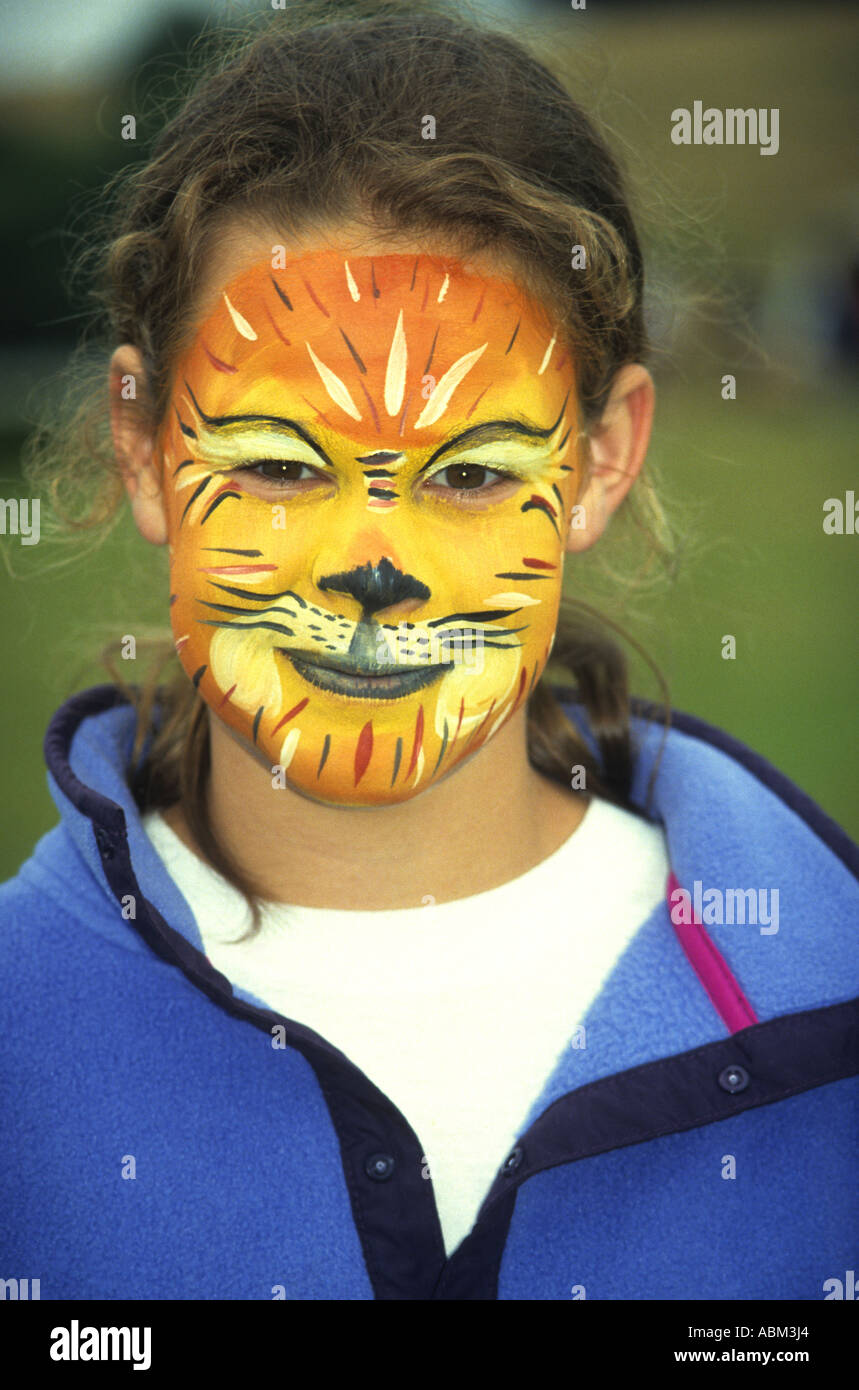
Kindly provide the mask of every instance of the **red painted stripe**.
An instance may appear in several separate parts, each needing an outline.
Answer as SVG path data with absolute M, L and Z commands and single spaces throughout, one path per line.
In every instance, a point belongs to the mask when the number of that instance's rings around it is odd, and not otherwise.
M 529 500 L 534 503 L 548 510 L 552 516 L 556 516 L 557 513 L 554 507 L 543 497 L 537 494 L 531 494 Z
M 399 434 L 403 435 L 405 422 L 408 412 L 414 394 L 413 390 L 407 398 L 403 412 L 400 421 L 399 430 Z
M 525 557 L 521 563 L 526 566 L 532 568 L 552 570 L 557 569 L 555 564 L 538 559 Z
M 203 349 L 213 366 L 220 371 L 229 374 L 234 374 L 238 371 L 237 367 L 227 364 L 213 354 L 203 342 Z
M 466 747 L 468 747 L 472 740 L 478 736 L 483 729 L 492 714 L 496 703 L 494 698 L 488 712 L 481 724 L 474 730 L 467 741 Z
M 421 705 L 418 712 L 416 723 L 411 760 L 405 777 L 410 776 L 416 766 L 417 760 L 422 744 L 424 717 L 423 706 Z
M 230 698 L 236 688 L 236 682 L 224 695 L 216 708 L 220 709 Z
M 304 698 L 289 711 L 278 723 L 272 731 L 272 736 L 278 732 L 281 727 L 296 715 L 302 711 L 309 701 L 309 696 Z
M 333 428 L 330 422 L 321 410 L 311 402 L 302 394 L 302 398 L 308 406 L 316 412 L 317 418 L 322 420 L 329 428 Z
M 373 745 L 372 721 L 368 721 L 362 729 L 357 742 L 355 757 L 355 786 L 359 783 L 370 761 Z
M 278 567 L 273 564 L 241 565 L 230 565 L 207 567 L 197 567 L 197 572 L 227 576 L 234 576 L 276 571 Z
M 290 340 L 285 337 L 280 330 L 276 322 L 265 304 L 264 309 L 275 332 L 280 339 L 286 346 L 290 346 L 291 344 Z
M 331 316 L 329 312 L 320 301 L 309 283 L 304 277 L 301 277 L 310 297 L 316 305 L 323 313 L 327 317 Z
M 474 401 L 472 405 L 466 413 L 465 418 L 468 419 L 486 392 L 493 383 L 489 383 Z

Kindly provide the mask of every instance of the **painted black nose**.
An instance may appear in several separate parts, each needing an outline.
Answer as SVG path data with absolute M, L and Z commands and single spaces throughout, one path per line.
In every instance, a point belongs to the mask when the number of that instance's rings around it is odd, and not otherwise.
M 363 617 L 370 617 L 377 612 L 409 599 L 416 598 L 423 600 L 429 599 L 431 592 L 427 586 L 413 576 L 398 570 L 387 557 L 383 557 L 377 564 L 367 563 L 354 569 L 327 576 L 318 581 L 318 587 L 322 590 L 349 595 L 362 605 Z

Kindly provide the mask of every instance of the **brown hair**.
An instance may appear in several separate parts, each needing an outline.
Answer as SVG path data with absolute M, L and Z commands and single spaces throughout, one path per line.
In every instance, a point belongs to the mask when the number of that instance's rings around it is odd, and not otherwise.
M 121 175 L 96 256 L 95 296 L 105 332 L 97 382 L 61 429 L 31 444 L 32 472 L 49 484 L 53 502 L 71 518 L 68 490 L 86 499 L 85 512 L 72 525 L 101 525 L 118 511 L 123 488 L 106 429 L 106 350 L 127 341 L 141 350 L 149 380 L 138 404 L 154 430 L 168 405 L 173 362 L 193 325 L 195 287 L 213 241 L 229 217 L 300 231 L 323 223 L 357 219 L 387 235 L 435 233 L 468 253 L 486 250 L 509 260 L 525 290 L 550 305 L 575 355 L 585 430 L 598 418 L 619 367 L 646 358 L 642 254 L 618 165 L 594 125 L 551 70 L 515 37 L 428 6 L 416 13 L 402 0 L 328 20 L 331 0 L 272 15 L 240 34 L 218 33 L 187 98 L 159 134 L 148 158 Z M 569 671 L 597 743 L 596 757 L 562 710 L 544 674 L 527 703 L 529 761 L 544 774 L 569 786 L 572 766 L 584 766 L 588 791 L 628 808 L 633 760 L 626 661 L 611 629 L 590 607 L 564 596 L 551 665 Z M 163 808 L 180 800 L 191 832 L 208 861 L 247 896 L 258 926 L 258 890 L 215 840 L 205 811 L 209 758 L 207 709 L 168 646 L 141 687 L 128 687 L 111 665 L 111 674 L 138 709 L 132 784 L 140 807 Z M 634 521 L 655 555 L 669 555 L 664 517 L 648 477 L 635 486 Z M 425 112 L 435 117 L 435 140 L 420 137 Z M 584 248 L 583 268 L 571 270 L 572 247 Z

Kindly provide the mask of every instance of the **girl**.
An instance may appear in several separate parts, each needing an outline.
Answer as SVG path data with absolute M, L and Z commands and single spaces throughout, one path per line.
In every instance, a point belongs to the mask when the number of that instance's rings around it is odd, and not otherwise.
M 2 892 L 7 1124 L 2 1153 L 5 1271 L 34 1271 L 45 1299 L 821 1299 L 854 1258 L 847 1179 L 854 1082 L 856 847 L 782 775 L 718 730 L 629 700 L 621 651 L 561 589 L 634 486 L 657 533 L 660 511 L 642 473 L 655 403 L 643 326 L 641 251 L 616 164 L 593 124 L 543 65 L 514 40 L 442 15 L 392 10 L 382 16 L 301 26 L 279 17 L 205 75 L 120 194 L 102 282 L 111 336 L 109 473 L 123 481 L 140 535 L 167 550 L 175 672 L 166 683 L 92 688 L 64 703 L 48 728 L 44 753 L 61 821 Z M 545 674 L 550 655 L 575 681 L 553 693 Z

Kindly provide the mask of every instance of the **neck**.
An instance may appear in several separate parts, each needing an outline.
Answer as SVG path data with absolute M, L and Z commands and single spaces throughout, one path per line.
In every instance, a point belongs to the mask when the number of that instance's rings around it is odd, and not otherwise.
M 311 907 L 376 910 L 419 906 L 429 899 L 441 903 L 483 892 L 516 878 L 554 852 L 575 831 L 585 813 L 587 802 L 534 770 L 527 758 L 526 713 L 524 707 L 486 744 L 445 778 L 409 801 L 382 807 L 334 807 L 317 803 L 289 789 L 273 789 L 270 774 L 220 720 L 210 716 L 211 772 L 208 793 L 208 813 L 215 837 L 259 886 L 264 899 Z M 165 815 L 170 825 L 191 848 L 196 850 L 178 806 Z

